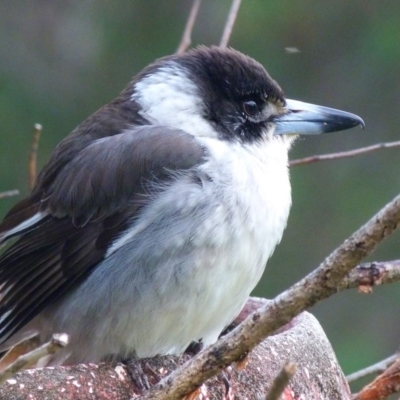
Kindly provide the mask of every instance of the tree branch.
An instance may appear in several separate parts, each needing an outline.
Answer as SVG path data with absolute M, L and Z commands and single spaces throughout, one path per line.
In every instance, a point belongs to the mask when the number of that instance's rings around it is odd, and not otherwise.
M 321 161 L 325 161 L 338 159 L 352 157 L 382 149 L 396 147 L 400 146 L 400 141 L 380 143 L 373 145 L 348 151 L 333 153 L 322 155 L 316 155 L 300 159 L 293 160 L 289 162 L 289 166 L 294 166 L 308 164 Z
M 42 126 L 38 123 L 34 125 L 33 137 L 32 140 L 31 149 L 29 157 L 29 166 L 28 170 L 29 182 L 29 189 L 32 190 L 34 186 L 36 180 L 37 174 L 37 153 L 40 137 L 42 130 Z
M 182 36 L 181 41 L 176 52 L 178 54 L 184 53 L 191 44 L 191 36 L 196 20 L 198 13 L 199 7 L 200 9 L 201 0 L 193 0 L 192 8 L 191 8 L 189 16 Z
M 390 367 L 375 379 L 371 383 L 366 386 L 357 394 L 353 395 L 352 400 L 383 400 L 388 398 L 392 394 L 400 392 L 400 359 L 397 359 Z
M 397 353 L 393 355 L 370 366 L 346 376 L 348 383 L 351 383 L 370 375 L 384 372 L 391 365 L 398 359 L 400 358 L 400 354 Z
M 338 291 L 358 287 L 360 292 L 367 293 L 372 292 L 372 286 L 391 283 L 400 281 L 400 260 L 392 260 L 394 261 L 374 262 L 362 264 L 349 272 L 338 285 Z
M 238 359 L 246 352 L 250 351 L 267 336 L 271 334 L 301 312 L 337 292 L 343 277 L 363 259 L 373 251 L 381 241 L 395 230 L 400 221 L 400 194 L 388 204 L 375 216 L 351 236 L 329 256 L 324 261 L 317 269 L 274 299 L 271 303 L 254 312 L 239 326 L 216 343 L 198 354 L 193 359 L 151 388 L 141 399 L 159 400 L 164 399 L 177 400 L 196 389 L 209 378 Z
M 34 364 L 42 358 L 48 355 L 53 354 L 61 348 L 65 347 L 68 343 L 68 335 L 64 334 L 54 334 L 51 340 L 38 348 L 26 354 L 22 355 L 15 361 L 11 364 L 4 370 L 0 374 L 0 386 L 8 379 L 15 375 L 16 373 L 30 365 Z
M 0 199 L 7 198 L 5 197 L 10 197 L 14 196 L 19 195 L 19 191 L 15 189 L 13 190 L 6 191 L 4 192 L 0 192 Z
M 240 7 L 241 1 L 242 0 L 232 0 L 232 3 L 224 29 L 219 46 L 223 48 L 226 48 L 228 44 L 238 12 Z
M 296 370 L 296 366 L 294 363 L 288 362 L 283 367 L 273 381 L 269 391 L 266 397 L 266 400 L 280 400 L 282 394 L 289 383 L 290 380 L 293 376 Z

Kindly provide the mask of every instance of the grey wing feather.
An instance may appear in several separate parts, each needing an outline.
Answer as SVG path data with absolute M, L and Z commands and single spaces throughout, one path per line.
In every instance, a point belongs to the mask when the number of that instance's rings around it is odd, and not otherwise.
M 159 182 L 168 182 L 176 171 L 186 171 L 203 162 L 204 150 L 192 136 L 180 131 L 161 127 L 144 126 L 113 136 L 99 139 L 84 148 L 64 166 L 58 167 L 59 171 L 52 180 L 46 179 L 46 170 L 42 171 L 42 177 L 32 195 L 13 208 L 0 225 L 0 232 L 14 229 L 41 209 L 44 217 L 28 228 L 12 234 L 21 237 L 0 258 L 0 281 L 1 289 L 0 312 L 0 343 L 4 342 L 43 310 L 85 279 L 105 256 L 110 245 L 125 229 L 150 197 L 144 196 L 149 180 L 155 179 Z M 45 167 L 52 171 L 51 164 Z

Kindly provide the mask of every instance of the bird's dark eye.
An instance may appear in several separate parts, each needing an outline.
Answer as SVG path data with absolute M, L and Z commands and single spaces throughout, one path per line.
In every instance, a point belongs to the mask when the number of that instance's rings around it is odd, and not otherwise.
M 254 117 L 259 113 L 259 109 L 257 104 L 254 100 L 243 101 L 243 109 L 246 114 L 250 117 Z

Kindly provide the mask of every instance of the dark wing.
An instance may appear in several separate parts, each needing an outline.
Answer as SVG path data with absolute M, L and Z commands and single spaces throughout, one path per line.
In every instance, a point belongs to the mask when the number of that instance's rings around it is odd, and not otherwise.
M 144 126 L 121 134 L 99 139 L 84 148 L 64 165 L 57 165 L 58 173 L 54 174 L 51 162 L 45 168 L 31 196 L 17 204 L 7 215 L 0 226 L 0 242 L 15 236 L 20 236 L 17 242 L 7 249 L 0 258 L 0 344 L 6 340 L 44 309 L 88 276 L 104 257 L 110 245 L 132 222 L 139 209 L 152 199 L 147 194 L 152 181 L 163 184 L 173 178 L 173 172 L 189 170 L 204 161 L 204 150 L 191 136 L 180 131 L 161 127 Z M 46 175 L 47 171 L 54 176 L 51 180 Z

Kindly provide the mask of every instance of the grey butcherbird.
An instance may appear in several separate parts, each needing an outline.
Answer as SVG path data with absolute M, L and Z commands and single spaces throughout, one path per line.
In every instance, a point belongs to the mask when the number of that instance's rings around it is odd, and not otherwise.
M 193 341 L 202 340 L 205 345 L 211 344 L 239 312 L 263 273 L 267 261 L 283 234 L 291 203 L 291 192 L 288 174 L 288 150 L 296 135 L 331 132 L 364 125 L 360 117 L 345 112 L 285 99 L 282 90 L 259 63 L 237 51 L 230 49 L 200 47 L 184 54 L 165 57 L 148 66 L 134 78 L 120 96 L 88 118 L 59 144 L 39 176 L 31 194 L 11 209 L 0 226 L 0 241 L 4 242 L 13 237 L 20 237 L 0 258 L 0 336 L 3 349 L 38 332 L 45 342 L 54 331 L 70 333 L 70 344 L 48 361 L 50 365 L 65 363 L 95 362 L 112 355 L 146 357 L 161 354 L 180 354 Z

